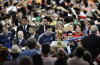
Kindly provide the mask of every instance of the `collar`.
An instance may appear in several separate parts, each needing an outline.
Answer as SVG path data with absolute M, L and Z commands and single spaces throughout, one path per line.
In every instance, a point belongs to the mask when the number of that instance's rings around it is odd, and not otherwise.
M 32 35 L 30 36 L 34 38 L 35 34 L 35 33 Z
M 20 42 L 25 38 L 23 38 L 19 40 Z

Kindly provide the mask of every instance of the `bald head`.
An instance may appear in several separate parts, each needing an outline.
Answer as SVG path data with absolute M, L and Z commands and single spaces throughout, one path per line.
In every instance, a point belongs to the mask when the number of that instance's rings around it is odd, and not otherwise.
M 19 31 L 18 34 L 18 38 L 19 40 L 23 38 L 24 36 L 23 31 Z
M 98 30 L 98 27 L 96 25 L 92 25 L 90 31 L 91 34 L 96 34 Z

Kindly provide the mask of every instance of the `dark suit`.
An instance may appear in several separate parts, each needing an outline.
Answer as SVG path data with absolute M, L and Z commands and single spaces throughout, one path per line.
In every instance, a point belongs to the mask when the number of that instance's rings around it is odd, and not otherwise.
M 75 41 L 73 41 L 74 45 L 70 45 L 70 46 L 71 53 L 73 53 L 76 48 L 78 45 L 79 44 Z M 67 48 L 66 51 L 68 52 Z
M 27 38 L 27 34 L 29 34 L 29 29 L 30 25 L 27 25 L 27 26 L 26 30 L 24 30 L 22 25 L 17 27 L 17 33 L 19 31 L 23 31 L 24 35 L 24 37 L 27 41 L 28 36 Z
M 91 52 L 93 59 L 94 57 L 94 51 L 98 48 L 100 48 L 100 37 L 96 36 L 98 35 L 92 34 L 91 35 L 84 37 L 82 41 L 82 44 L 84 48 Z
M 38 41 L 39 35 L 37 34 L 35 34 L 34 37 L 36 40 L 37 41 Z M 28 34 L 27 36 L 28 38 L 31 37 L 31 34 Z
M 42 35 L 40 34 L 44 33 L 44 25 L 40 25 L 39 27 L 39 31 L 38 29 L 37 34 Z M 55 32 L 55 28 L 56 27 L 52 26 L 52 31 Z
M 22 46 L 23 47 L 27 45 L 27 42 L 24 38 L 20 43 L 19 45 L 19 40 L 17 39 L 14 40 L 15 42 L 18 46 Z

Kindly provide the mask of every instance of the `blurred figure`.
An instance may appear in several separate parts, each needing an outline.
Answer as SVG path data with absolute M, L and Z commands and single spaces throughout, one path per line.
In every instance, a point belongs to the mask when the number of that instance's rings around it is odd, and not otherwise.
M 32 55 L 39 54 L 37 50 L 35 50 L 36 42 L 35 38 L 29 38 L 27 41 L 28 44 L 27 45 L 29 49 L 22 52 L 20 54 L 18 58 L 19 60 L 23 57 L 26 56 L 31 57 Z
M 84 51 L 83 60 L 84 60 L 88 62 L 89 62 L 90 65 L 94 65 L 92 61 L 92 57 L 90 52 L 86 51 L 85 53 Z
M 66 60 L 64 59 L 58 59 L 55 63 L 55 65 L 67 65 Z
M 32 59 L 29 57 L 24 57 L 19 61 L 19 65 L 34 65 Z
M 100 37 L 96 35 L 98 30 L 97 26 L 93 25 L 94 26 L 91 26 L 90 32 L 91 34 L 90 35 L 83 38 L 82 42 L 82 46 L 87 50 L 90 52 L 91 52 L 92 56 L 92 60 L 95 60 L 93 59 L 94 57 L 94 51 L 98 48 L 100 48 L 100 43 L 99 45 L 100 39 Z
M 43 61 L 40 54 L 36 54 L 38 55 L 33 55 L 32 58 L 34 62 L 33 61 L 33 65 L 43 65 Z
M 8 49 L 5 47 L 1 47 L 0 50 L 0 65 L 3 65 L 5 61 L 6 61 L 10 60 L 7 58 L 9 53 Z
M 53 58 L 49 55 L 50 49 L 50 45 L 48 44 L 43 44 L 42 47 L 42 53 L 43 65 L 54 65 L 54 64 L 57 59 L 58 58 Z
M 3 65 L 18 65 L 18 61 L 17 58 L 22 51 L 21 50 L 18 46 L 19 45 L 13 45 L 11 49 L 8 51 L 10 52 L 12 57 L 11 60 L 5 62 Z
M 82 58 L 84 54 L 84 48 L 82 47 L 77 47 L 76 50 L 76 57 L 70 58 L 67 60 L 68 65 L 88 65 L 90 64 L 82 59 Z

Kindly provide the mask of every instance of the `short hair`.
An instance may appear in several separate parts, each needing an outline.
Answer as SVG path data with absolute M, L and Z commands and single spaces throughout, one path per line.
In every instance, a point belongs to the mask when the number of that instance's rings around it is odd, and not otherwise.
M 33 65 L 33 62 L 31 58 L 29 57 L 25 56 L 19 61 L 19 65 Z
M 39 15 L 37 14 L 39 13 L 35 12 L 33 13 L 34 17 L 37 17 Z
M 26 19 L 27 21 L 27 17 L 25 16 L 23 16 L 22 19 Z
M 85 51 L 83 47 L 77 47 L 76 50 L 76 57 L 80 58 L 83 57 L 84 53 L 84 51 Z
M 84 60 L 88 62 L 90 62 L 92 59 L 91 53 L 89 51 L 85 51 L 87 52 L 84 52 L 83 59 Z
M 42 47 L 42 51 L 44 55 L 48 54 L 50 50 L 50 45 L 48 44 L 43 44 Z
M 34 49 L 36 45 L 36 39 L 31 37 L 29 38 L 28 38 L 27 42 L 28 44 L 27 45 L 29 49 Z
M 37 31 L 38 30 L 36 26 L 31 26 L 29 27 L 33 29 L 31 30 Z
M 72 31 L 68 31 L 67 33 L 67 37 L 69 33 L 72 33 L 73 35 Z
M 99 28 L 95 25 L 92 25 L 90 31 L 91 34 L 93 34 L 97 33 L 98 29 Z
M 52 28 L 52 26 L 51 25 L 47 25 L 45 28 L 46 30 Z

